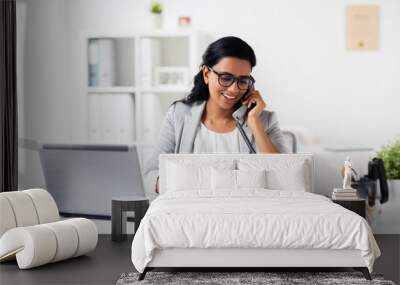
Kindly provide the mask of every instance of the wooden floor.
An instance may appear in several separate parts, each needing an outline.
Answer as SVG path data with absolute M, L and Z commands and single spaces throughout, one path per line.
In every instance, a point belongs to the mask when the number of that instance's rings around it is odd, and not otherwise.
M 115 284 L 121 274 L 125 272 L 133 272 L 134 268 L 131 262 L 130 255 L 132 236 L 127 241 L 119 243 L 112 242 L 109 235 L 100 235 L 98 245 L 95 251 L 88 255 L 28 270 L 19 270 L 15 261 L 0 264 L 0 285 L 13 284 Z M 400 235 L 375 235 L 376 239 L 382 252 L 382 256 L 375 262 L 374 272 L 383 274 L 385 278 L 393 281 L 398 284 L 400 281 Z
M 130 259 L 131 245 L 132 239 L 122 242 L 112 242 L 110 235 L 99 235 L 99 240 L 95 251 L 86 256 L 83 256 L 27 270 L 19 270 L 17 266 L 16 262 L 11 262 L 0 264 L 0 285 L 11 284 L 115 284 L 122 273 L 127 272 L 131 272 L 135 270 Z

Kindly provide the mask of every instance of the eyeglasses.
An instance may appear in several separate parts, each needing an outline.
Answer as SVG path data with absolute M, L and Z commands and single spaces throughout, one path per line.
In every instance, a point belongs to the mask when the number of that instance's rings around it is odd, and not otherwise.
M 221 73 L 217 72 L 211 68 L 212 67 L 207 66 L 208 69 L 213 72 L 218 76 L 218 81 L 221 86 L 226 87 L 230 87 L 236 80 L 237 86 L 238 88 L 243 91 L 245 90 L 249 90 L 255 82 L 255 79 L 251 76 L 241 76 L 237 77 L 229 73 Z

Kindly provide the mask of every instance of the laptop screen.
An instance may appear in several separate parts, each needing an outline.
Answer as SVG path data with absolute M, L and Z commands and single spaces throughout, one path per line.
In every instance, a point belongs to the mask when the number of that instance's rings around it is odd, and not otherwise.
M 39 152 L 46 183 L 47 189 L 55 199 L 61 214 L 96 215 L 109 217 L 111 214 L 111 205 L 112 197 L 119 196 L 136 196 L 145 197 L 144 189 L 136 145 L 123 145 L 57 144 L 44 144 Z

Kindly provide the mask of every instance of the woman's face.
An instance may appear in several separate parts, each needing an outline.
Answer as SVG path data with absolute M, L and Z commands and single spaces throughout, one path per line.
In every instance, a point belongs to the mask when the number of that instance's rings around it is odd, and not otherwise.
M 206 67 L 203 67 L 203 77 L 206 84 L 208 84 L 209 90 L 210 95 L 209 100 L 211 100 L 221 108 L 227 110 L 232 109 L 235 104 L 240 100 L 247 91 L 239 89 L 236 81 L 231 85 L 229 87 L 225 87 L 220 84 L 222 77 L 219 81 L 217 73 L 222 74 L 229 74 L 234 76 L 237 78 L 241 76 L 250 76 L 251 70 L 251 66 L 248 61 L 232 57 L 226 57 L 221 59 L 218 63 L 213 66 L 211 66 L 212 70 Z

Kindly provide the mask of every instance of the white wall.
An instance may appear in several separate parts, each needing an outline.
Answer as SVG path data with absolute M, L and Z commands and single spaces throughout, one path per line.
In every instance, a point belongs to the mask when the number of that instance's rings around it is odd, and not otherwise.
M 23 67 L 22 72 L 18 69 L 19 79 L 19 119 L 20 137 L 41 142 L 66 141 L 71 140 L 70 107 L 67 72 L 67 50 L 66 31 L 67 16 L 66 12 L 67 3 L 63 0 L 50 1 L 46 0 L 24 1 L 18 0 L 17 4 L 18 26 L 18 31 L 24 31 L 24 38 L 18 37 L 19 67 Z M 20 155 L 23 159 L 19 172 L 20 187 L 24 188 L 32 186 L 43 186 L 44 182 L 38 155 L 36 151 L 20 148 Z M 24 49 L 20 48 L 23 43 Z
M 351 146 L 378 146 L 400 134 L 400 116 L 398 112 L 400 87 L 400 38 L 398 28 L 400 24 L 400 2 L 395 0 L 377 1 L 314 1 L 310 0 L 294 1 L 227 1 L 201 1 L 163 0 L 165 8 L 164 19 L 166 28 L 175 28 L 178 15 L 187 14 L 193 16 L 193 27 L 209 32 L 215 39 L 227 35 L 238 35 L 250 43 L 256 51 L 258 63 L 254 71 L 257 83 L 269 107 L 277 111 L 282 125 L 297 125 L 304 126 L 320 138 L 322 143 L 331 144 L 345 144 Z M 69 88 L 73 115 L 71 139 L 85 140 L 84 120 L 86 109 L 82 101 L 83 72 L 81 43 L 78 35 L 85 30 L 107 30 L 130 29 L 137 31 L 149 27 L 149 17 L 147 11 L 149 1 L 139 1 L 123 0 L 118 1 L 100 0 L 89 1 L 67 1 L 67 19 L 71 84 Z M 357 52 L 345 50 L 345 6 L 352 3 L 380 4 L 381 10 L 380 49 L 376 51 Z
M 119 30 L 136 32 L 147 27 L 138 20 L 146 17 L 146 1 L 135 1 L 121 0 L 117 1 L 97 0 L 87 0 L 83 1 L 66 1 L 68 5 L 67 12 L 68 16 L 67 31 L 67 37 L 69 46 L 68 51 L 69 75 L 71 82 L 69 87 L 71 104 L 71 124 L 74 128 L 71 132 L 71 142 L 81 142 L 87 140 L 87 128 L 88 124 L 87 119 L 87 99 L 85 95 L 87 83 L 85 80 L 86 76 L 85 47 L 85 35 L 88 33 L 104 33 L 120 31 Z
M 215 38 L 226 35 L 238 35 L 247 41 L 254 49 L 258 58 L 258 63 L 254 71 L 258 87 L 263 94 L 269 108 L 277 111 L 282 125 L 297 125 L 304 126 L 318 136 L 322 143 L 355 146 L 378 146 L 400 134 L 400 79 L 400 36 L 398 27 L 400 27 L 400 2 L 395 0 L 377 1 L 315 1 L 309 0 L 295 1 L 285 0 L 255 1 L 218 1 L 206 0 L 200 2 L 171 0 L 164 1 L 166 8 L 166 17 L 171 27 L 179 14 L 186 13 L 193 17 L 195 26 L 213 34 Z M 352 3 L 363 4 L 379 4 L 381 13 L 380 46 L 379 51 L 363 52 L 349 51 L 345 49 L 345 6 Z
M 301 126 L 315 134 L 323 144 L 336 145 L 377 147 L 400 134 L 400 115 L 398 111 L 400 103 L 400 39 L 398 27 L 400 27 L 400 1 L 395 0 L 367 1 L 290 0 L 250 1 L 227 0 L 211 1 L 163 0 L 165 28 L 175 28 L 178 15 L 192 15 L 194 28 L 208 32 L 214 38 L 229 35 L 236 35 L 247 41 L 255 50 L 258 60 L 254 73 L 257 87 L 262 93 L 267 103 L 267 108 L 277 111 L 282 126 Z M 150 18 L 147 11 L 150 1 L 128 0 L 87 0 L 83 1 L 53 0 L 18 1 L 27 2 L 27 36 L 25 40 L 24 120 L 26 137 L 43 141 L 76 142 L 86 140 L 87 110 L 83 35 L 85 31 L 108 31 L 125 30 L 140 31 L 150 27 Z M 381 13 L 380 46 L 379 51 L 358 52 L 345 50 L 345 6 L 352 3 L 363 4 L 379 4 Z M 28 183 L 41 183 L 38 177 Z

